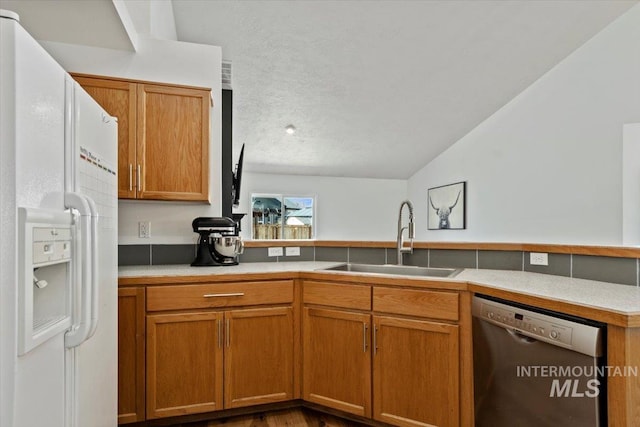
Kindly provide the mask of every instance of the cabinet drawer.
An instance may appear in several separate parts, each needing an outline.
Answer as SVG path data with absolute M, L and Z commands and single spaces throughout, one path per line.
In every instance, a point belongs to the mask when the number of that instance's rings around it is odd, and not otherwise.
M 459 295 L 454 292 L 447 292 L 404 289 L 398 289 L 378 287 L 374 287 L 373 292 L 373 310 L 379 312 L 416 316 L 455 321 L 459 320 Z
M 188 285 L 164 286 L 147 287 L 147 311 L 153 311 L 191 309 L 241 306 L 252 305 L 289 303 L 293 302 L 293 281 L 288 280 L 284 281 L 271 281 Z
M 371 287 L 364 285 L 351 285 L 312 281 L 305 281 L 303 287 L 303 300 L 305 304 L 314 304 L 345 308 L 349 308 L 363 310 L 371 310 Z

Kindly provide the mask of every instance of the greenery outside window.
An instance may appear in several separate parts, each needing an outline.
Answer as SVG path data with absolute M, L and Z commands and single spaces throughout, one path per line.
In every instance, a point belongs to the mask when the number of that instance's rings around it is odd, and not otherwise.
M 273 194 L 251 194 L 252 226 L 252 240 L 306 240 L 315 238 L 315 198 L 311 196 L 304 196 Z

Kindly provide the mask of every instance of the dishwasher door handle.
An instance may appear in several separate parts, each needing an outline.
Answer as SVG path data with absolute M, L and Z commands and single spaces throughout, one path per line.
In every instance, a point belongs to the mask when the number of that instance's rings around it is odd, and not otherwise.
M 535 343 L 540 341 L 538 340 L 510 329 L 505 329 L 508 334 L 515 340 L 518 342 L 525 344 L 530 344 Z

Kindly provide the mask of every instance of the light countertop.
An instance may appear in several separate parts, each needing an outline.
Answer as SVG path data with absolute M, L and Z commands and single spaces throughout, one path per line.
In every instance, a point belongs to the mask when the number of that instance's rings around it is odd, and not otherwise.
M 629 316 L 640 316 L 640 287 L 536 273 L 517 271 L 470 269 L 465 269 L 453 278 L 445 279 L 430 277 L 424 280 L 441 281 L 446 289 L 446 282 L 465 282 L 474 287 L 472 291 L 481 293 L 484 287 L 487 291 L 498 290 L 593 308 Z M 311 272 L 340 264 L 336 262 L 278 262 L 246 263 L 235 266 L 223 267 L 193 267 L 186 265 L 126 266 L 119 267 L 119 278 L 123 279 L 156 277 L 207 276 L 282 273 Z M 369 274 L 332 271 L 330 275 L 360 275 L 367 276 Z M 408 278 L 408 276 L 388 276 L 384 277 Z M 411 277 L 412 282 L 417 277 Z M 377 274 L 373 276 L 385 276 Z
M 521 294 L 581 305 L 628 315 L 640 315 L 640 288 L 633 286 L 536 273 L 517 271 L 466 269 L 456 276 L 458 280 L 494 289 L 498 289 Z
M 212 267 L 192 267 L 189 265 L 164 265 L 142 266 L 123 266 L 119 267 L 119 278 L 173 276 L 214 276 L 236 274 L 256 274 L 269 273 L 292 272 L 312 271 L 338 265 L 344 263 L 330 262 L 299 261 L 301 262 L 268 262 L 242 263 L 236 266 Z

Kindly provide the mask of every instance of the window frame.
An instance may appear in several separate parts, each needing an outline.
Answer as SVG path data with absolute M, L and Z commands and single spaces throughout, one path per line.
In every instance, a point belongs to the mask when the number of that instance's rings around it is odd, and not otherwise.
M 275 242 L 280 241 L 308 241 L 315 240 L 317 235 L 317 199 L 316 195 L 312 195 L 305 193 L 301 194 L 289 193 L 262 192 L 258 193 L 250 193 L 250 209 L 251 213 L 250 217 L 251 229 L 251 240 L 256 241 L 271 241 Z M 312 200 L 312 204 L 311 237 L 302 239 L 284 239 L 285 215 L 286 210 L 285 205 L 285 198 L 310 199 Z M 255 238 L 255 223 L 253 215 L 254 203 L 254 198 L 271 198 L 278 199 L 281 204 L 281 210 L 279 222 L 280 226 L 279 237 L 275 239 L 263 239 Z

